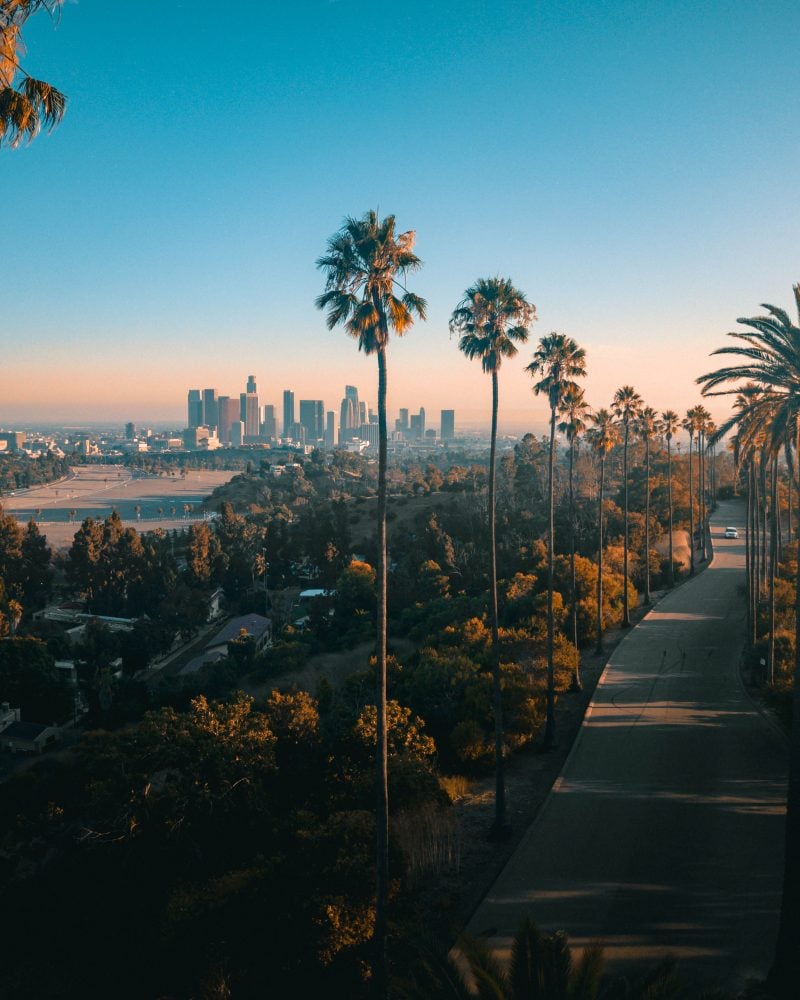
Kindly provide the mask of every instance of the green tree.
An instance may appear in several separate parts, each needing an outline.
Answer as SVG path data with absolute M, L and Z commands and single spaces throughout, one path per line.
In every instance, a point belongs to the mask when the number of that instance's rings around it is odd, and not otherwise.
M 624 535 L 623 539 L 624 563 L 623 575 L 629 580 L 628 559 L 629 533 L 628 477 L 628 451 L 630 430 L 640 411 L 642 402 L 641 397 L 631 386 L 625 385 L 616 391 L 612 404 L 614 414 L 621 424 L 623 429 L 623 486 L 624 508 Z M 631 625 L 630 618 L 629 605 L 626 586 L 624 593 L 623 620 L 622 624 L 626 627 Z
M 540 339 L 532 361 L 525 369 L 532 377 L 540 379 L 534 383 L 533 390 L 536 395 L 543 394 L 547 395 L 550 411 L 548 470 L 547 628 L 547 679 L 546 722 L 544 740 L 544 748 L 551 748 L 555 742 L 555 691 L 553 657 L 554 629 L 553 605 L 554 573 L 554 482 L 556 419 L 567 393 L 580 391 L 575 379 L 586 377 L 585 351 L 571 338 L 563 334 L 554 332 Z
M 73 708 L 73 695 L 67 683 L 56 667 L 45 643 L 37 639 L 16 637 L 3 639 L 0 643 L 0 700 L 21 708 L 23 720 L 48 724 L 61 721 L 70 716 Z
M 499 403 L 498 374 L 503 358 L 513 358 L 518 352 L 517 343 L 526 343 L 530 326 L 535 318 L 535 308 L 508 278 L 480 279 L 469 288 L 451 316 L 449 330 L 459 336 L 459 348 L 469 360 L 480 359 L 482 370 L 492 378 L 492 406 L 489 481 L 488 488 L 490 564 L 490 594 L 492 617 L 493 704 L 495 728 L 495 816 L 493 829 L 496 835 L 502 836 L 508 828 L 505 797 L 503 717 L 500 662 L 495 503 L 497 423 Z
M 366 355 L 376 354 L 378 365 L 378 491 L 377 516 L 378 579 L 376 702 L 378 719 L 376 756 L 377 772 L 376 834 L 377 840 L 377 893 L 374 935 L 376 994 L 382 997 L 387 993 L 386 940 L 389 875 L 388 830 L 388 774 L 386 724 L 387 562 L 386 535 L 387 472 L 387 352 L 390 329 L 401 337 L 412 327 L 415 314 L 424 321 L 426 312 L 425 300 L 405 288 L 406 275 L 419 269 L 422 263 L 414 251 L 415 231 L 396 233 L 395 216 L 390 215 L 381 220 L 374 211 L 369 211 L 361 219 L 347 218 L 339 231 L 329 240 L 326 253 L 316 263 L 325 275 L 325 290 L 316 300 L 317 307 L 327 311 L 327 325 L 330 331 L 341 324 Z
M 593 425 L 589 432 L 591 446 L 599 461 L 598 522 L 597 602 L 597 654 L 603 653 L 603 619 L 602 615 L 603 601 L 603 561 L 604 541 L 603 536 L 604 512 L 605 464 L 607 456 L 619 441 L 619 431 L 609 410 L 601 409 L 591 416 Z M 623 592 L 623 608 L 627 608 L 628 604 L 627 588 L 628 578 L 625 573 Z
M 55 16 L 64 0 L 0 0 L 0 146 L 5 143 L 13 147 L 32 140 L 44 126 L 49 132 L 62 120 L 66 107 L 66 98 L 59 90 L 44 81 L 33 78 L 21 66 L 20 59 L 25 50 L 21 31 L 29 17 L 43 9 Z M 15 85 L 15 81 L 19 76 L 20 82 Z

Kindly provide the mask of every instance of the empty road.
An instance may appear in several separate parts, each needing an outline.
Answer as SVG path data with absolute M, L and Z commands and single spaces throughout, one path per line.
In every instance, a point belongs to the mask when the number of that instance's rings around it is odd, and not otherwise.
M 768 970 L 777 929 L 782 866 L 787 754 L 782 738 L 752 705 L 739 681 L 739 661 L 745 633 L 743 504 L 722 503 L 712 523 L 715 553 L 711 567 L 661 600 L 616 649 L 600 682 L 576 744 L 541 812 L 470 922 L 468 933 L 487 936 L 502 956 L 507 954 L 510 939 L 525 912 L 547 930 L 564 927 L 574 945 L 603 942 L 610 969 L 630 973 L 666 954 L 675 954 L 685 980 L 735 986 Z M 723 539 L 727 524 L 739 526 L 738 540 Z

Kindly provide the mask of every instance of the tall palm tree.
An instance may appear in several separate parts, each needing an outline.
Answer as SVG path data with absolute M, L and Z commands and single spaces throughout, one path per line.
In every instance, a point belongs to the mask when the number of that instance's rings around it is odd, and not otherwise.
M 479 359 L 483 370 L 492 379 L 492 403 L 489 486 L 490 582 L 492 613 L 493 710 L 495 725 L 495 815 L 493 831 L 496 836 L 502 836 L 508 828 L 506 809 L 503 752 L 503 726 L 500 660 L 496 554 L 495 498 L 497 422 L 499 400 L 498 374 L 503 358 L 513 358 L 519 351 L 515 344 L 527 342 L 530 326 L 535 319 L 535 308 L 513 284 L 509 278 L 480 278 L 466 292 L 450 317 L 450 331 L 459 336 L 459 347 L 468 359 Z
M 21 67 L 20 58 L 24 51 L 22 30 L 28 18 L 40 10 L 45 10 L 55 16 L 65 0 L 0 0 L 0 145 L 6 143 L 15 148 L 25 141 L 30 142 L 44 126 L 49 132 L 62 120 L 66 107 L 66 98 L 59 90 L 44 81 L 33 78 Z M 18 77 L 20 82 L 14 85 Z
M 695 570 L 694 549 L 694 503 L 692 473 L 693 446 L 696 424 L 693 410 L 688 410 L 682 422 L 682 428 L 688 433 L 689 439 L 688 489 L 690 530 L 690 542 L 689 546 L 690 556 L 690 576 L 694 575 Z
M 675 582 L 674 571 L 673 542 L 673 510 L 672 477 L 671 442 L 679 427 L 679 416 L 674 410 L 662 411 L 661 422 L 661 428 L 667 442 L 668 474 L 668 497 L 669 519 L 669 578 L 670 586 L 674 586 Z
M 386 514 L 387 490 L 387 368 L 386 355 L 390 330 L 401 336 L 412 327 L 415 315 L 425 320 L 426 301 L 405 288 L 405 276 L 421 267 L 422 262 L 414 252 L 415 231 L 396 233 L 395 216 L 390 215 L 381 220 L 375 211 L 369 211 L 361 219 L 347 217 L 340 230 L 329 239 L 326 253 L 317 261 L 317 267 L 325 273 L 325 290 L 316 300 L 317 307 L 327 311 L 326 321 L 329 330 L 341 325 L 366 355 L 376 355 L 378 364 L 378 440 L 379 444 L 377 526 L 378 570 L 376 697 L 377 730 L 376 779 L 376 910 L 374 932 L 376 994 L 383 997 L 387 991 L 386 941 L 389 877 L 388 838 L 388 759 L 386 707 L 387 579 Z
M 623 565 L 624 584 L 623 591 L 623 627 L 631 626 L 627 584 L 629 577 L 628 561 L 629 541 L 628 466 L 628 449 L 630 428 L 640 411 L 642 403 L 641 396 L 630 386 L 626 385 L 617 390 L 612 401 L 612 409 L 623 429 L 623 478 L 624 512 Z
M 696 409 L 699 477 L 699 514 L 701 526 L 701 541 L 698 547 L 702 548 L 702 559 L 705 563 L 708 557 L 707 538 L 707 500 L 706 477 L 706 442 L 708 434 L 708 429 L 711 422 L 711 415 L 702 405 L 698 405 Z
M 599 478 L 598 521 L 598 562 L 597 585 L 597 643 L 596 652 L 601 655 L 603 651 L 602 607 L 603 603 L 603 589 L 602 576 L 603 572 L 604 520 L 603 512 L 605 477 L 605 461 L 608 454 L 619 442 L 619 431 L 613 415 L 608 409 L 601 409 L 591 416 L 593 426 L 588 433 L 592 449 L 599 460 L 600 467 Z M 627 589 L 627 578 L 624 582 L 624 588 Z
M 656 411 L 649 406 L 642 408 L 637 418 L 636 427 L 645 444 L 646 487 L 645 498 L 645 551 L 644 556 L 645 578 L 645 585 L 644 598 L 645 604 L 650 604 L 650 466 L 650 443 L 657 431 L 658 421 Z
M 540 378 L 533 385 L 534 394 L 547 394 L 550 410 L 550 426 L 548 472 L 548 586 L 547 609 L 547 683 L 546 716 L 544 743 L 545 748 L 551 748 L 555 742 L 555 706 L 553 650 L 554 640 L 553 592 L 554 588 L 554 465 L 556 422 L 557 412 L 568 391 L 580 391 L 575 379 L 586 377 L 585 351 L 571 338 L 562 333 L 553 332 L 540 340 L 531 362 L 525 369 L 533 378 Z
M 575 449 L 580 437 L 586 430 L 586 420 L 590 411 L 584 397 L 584 391 L 581 387 L 571 388 L 565 393 L 560 406 L 560 413 L 564 419 L 558 424 L 558 429 L 567 439 L 569 446 L 569 512 L 570 534 L 570 575 L 571 585 L 570 596 L 572 641 L 577 655 L 578 653 L 577 611 L 577 593 L 575 563 L 575 534 L 574 471 Z M 580 674 L 580 655 L 575 656 L 575 670 L 571 686 L 572 690 L 577 692 L 583 689 Z
M 730 334 L 736 344 L 718 349 L 715 354 L 733 355 L 738 363 L 727 365 L 699 377 L 704 395 L 744 393 L 748 405 L 730 419 L 718 432 L 720 436 L 745 416 L 757 420 L 763 413 L 772 413 L 764 424 L 778 448 L 789 432 L 793 434 L 797 451 L 800 455 L 800 431 L 798 386 L 800 382 L 800 325 L 795 324 L 782 308 L 764 304 L 767 315 L 737 320 L 748 329 Z M 800 915 L 800 602 L 796 614 L 796 643 L 793 690 L 793 720 L 790 741 L 790 768 L 787 808 L 784 878 L 780 922 L 775 956 L 769 977 L 769 985 L 775 996 L 788 998 L 796 995 L 797 984 L 800 980 Z M 751 379 L 757 388 L 749 396 L 740 383 Z M 797 310 L 800 317 L 800 284 L 793 287 Z M 796 589 L 800 595 L 800 559 L 797 560 Z

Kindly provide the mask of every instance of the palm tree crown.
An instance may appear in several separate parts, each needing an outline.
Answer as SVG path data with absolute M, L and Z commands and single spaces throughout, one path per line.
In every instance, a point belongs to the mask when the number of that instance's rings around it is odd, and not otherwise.
M 532 377 L 541 376 L 540 380 L 533 385 L 534 394 L 547 394 L 551 410 L 558 410 L 566 392 L 570 390 L 579 390 L 575 379 L 585 377 L 586 373 L 585 349 L 579 347 L 573 339 L 562 333 L 553 332 L 541 339 L 531 362 L 525 369 Z
M 504 358 L 512 358 L 519 352 L 515 344 L 527 342 L 530 324 L 536 319 L 535 305 L 528 303 L 524 293 L 516 289 L 510 279 L 496 277 L 476 281 L 474 285 L 467 289 L 463 298 L 451 315 L 450 332 L 459 335 L 459 349 L 470 359 L 479 358 L 484 372 L 490 374 L 498 371 Z
M 325 290 L 316 300 L 317 308 L 328 310 L 326 321 L 329 329 L 342 324 L 347 333 L 358 341 L 360 351 L 371 354 L 386 346 L 390 328 L 402 336 L 413 323 L 414 314 L 424 321 L 427 305 L 423 298 L 406 290 L 400 282 L 406 273 L 420 269 L 422 263 L 413 251 L 416 233 L 412 230 L 396 235 L 394 215 L 390 215 L 380 221 L 375 211 L 369 211 L 360 219 L 348 217 L 340 229 L 328 242 L 327 253 L 317 261 L 317 267 L 327 273 Z
M 25 51 L 21 34 L 24 24 L 31 15 L 43 9 L 54 15 L 63 4 L 63 0 L 0 0 L 0 145 L 6 142 L 14 148 L 24 141 L 31 142 L 44 126 L 50 132 L 63 118 L 66 108 L 66 98 L 59 90 L 45 82 L 31 77 L 20 65 L 20 56 Z M 22 76 L 21 82 L 15 87 L 14 83 L 17 76 Z

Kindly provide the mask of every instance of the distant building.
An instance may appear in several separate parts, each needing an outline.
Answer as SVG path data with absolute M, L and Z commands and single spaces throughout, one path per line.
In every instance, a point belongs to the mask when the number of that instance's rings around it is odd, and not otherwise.
M 321 439 L 324 435 L 324 402 L 320 400 L 300 400 L 299 407 L 299 423 L 304 427 L 306 441 L 311 442 Z
M 125 436 L 126 440 L 131 441 L 135 440 L 136 434 L 136 426 L 134 422 L 129 422 L 125 424 Z
M 277 426 L 277 420 L 274 405 L 268 404 L 263 407 L 261 427 L 261 437 L 266 440 L 272 441 L 276 440 L 278 435 Z
M 198 450 L 204 446 L 203 442 L 207 441 L 211 435 L 208 427 L 202 425 L 200 426 L 187 428 L 183 433 L 183 442 L 185 450 Z
M 0 442 L 4 442 L 8 451 L 15 452 L 19 451 L 24 447 L 26 439 L 25 432 L 14 431 L 8 432 L 0 432 Z
M 334 448 L 335 440 L 335 411 L 328 411 L 326 415 L 325 445 L 326 449 L 331 450 Z
M 359 439 L 366 442 L 371 447 L 378 447 L 379 441 L 379 425 L 376 423 L 362 423 L 359 430 Z
M 245 425 L 240 419 L 232 423 L 230 430 L 230 444 L 234 447 L 241 447 L 244 443 L 244 439 Z
M 257 389 L 255 377 L 254 375 L 249 375 L 246 387 L 246 392 L 249 394 L 257 394 Z
M 205 388 L 202 393 L 203 405 L 203 418 L 202 423 L 210 428 L 219 428 L 219 412 L 217 390 L 213 388 Z
M 454 417 L 454 410 L 441 410 L 440 433 L 441 441 L 449 441 L 453 440 L 455 436 Z
M 282 436 L 286 438 L 291 437 L 291 432 L 295 422 L 295 401 L 294 392 L 288 389 L 283 391 L 283 413 Z
M 218 400 L 218 436 L 222 444 L 229 444 L 231 440 L 231 428 L 234 423 L 240 420 L 240 404 L 239 400 L 229 396 L 220 396 Z
M 188 393 L 188 397 L 187 404 L 188 408 L 187 421 L 187 427 L 191 428 L 203 425 L 203 404 L 202 395 L 199 389 L 191 389 Z
M 409 421 L 409 411 L 406 407 L 399 410 L 399 416 L 395 423 L 395 430 L 403 434 L 407 434 L 410 428 Z
M 247 392 L 240 394 L 240 420 L 245 424 L 245 438 L 256 439 L 260 433 L 259 407 L 258 396 L 256 393 Z

